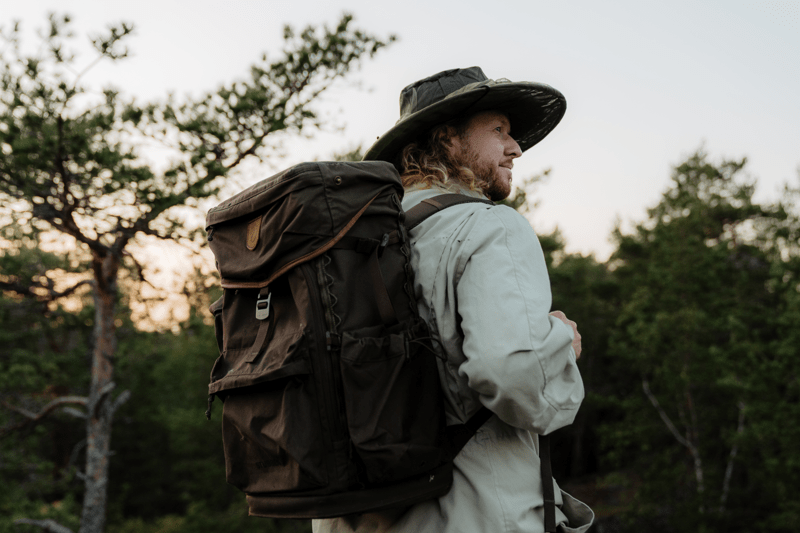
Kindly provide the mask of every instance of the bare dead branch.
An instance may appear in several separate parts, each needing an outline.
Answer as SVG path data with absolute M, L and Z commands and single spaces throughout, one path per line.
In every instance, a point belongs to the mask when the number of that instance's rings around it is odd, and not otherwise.
M 111 406 L 110 412 L 110 416 L 113 417 L 114 413 L 126 402 L 130 399 L 132 393 L 128 390 L 124 390 L 126 391 L 121 392 L 114 401 Z
M 62 410 L 63 413 L 68 414 L 73 417 L 78 418 L 85 419 L 87 416 L 85 412 L 69 407 L 64 407 Z
M 21 407 L 11 405 L 5 401 L 2 401 L 3 405 L 9 409 L 18 413 L 24 416 L 29 419 L 36 419 L 36 414 Z
M 80 451 L 86 447 L 88 439 L 84 438 L 74 446 L 72 452 L 71 452 L 69 461 L 66 468 L 68 470 L 72 467 L 76 465 Z M 76 474 L 79 478 L 83 479 L 81 476 L 84 474 L 77 469 Z
M 101 406 L 103 398 L 112 392 L 116 386 L 115 382 L 111 381 L 104 385 L 87 403 L 87 412 L 90 413 L 92 417 L 97 417 L 100 415 L 97 411 L 98 407 Z
M 71 529 L 61 525 L 51 519 L 42 520 L 24 519 L 16 519 L 13 524 L 23 524 L 36 526 L 42 528 L 43 531 L 51 533 L 74 533 Z
M 75 405 L 82 405 L 86 406 L 88 403 L 88 398 L 79 396 L 65 396 L 54 399 L 50 402 L 38 413 L 34 413 L 18 406 L 14 406 L 4 401 L 1 403 L 7 408 L 24 416 L 26 419 L 19 423 L 0 429 L 0 437 L 4 435 L 30 425 L 38 423 L 60 406 L 72 404 Z

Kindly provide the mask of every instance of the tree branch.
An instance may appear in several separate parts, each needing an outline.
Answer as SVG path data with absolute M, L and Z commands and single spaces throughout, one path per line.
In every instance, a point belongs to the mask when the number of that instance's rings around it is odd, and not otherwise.
M 85 285 L 92 285 L 94 281 L 90 280 L 83 280 L 68 288 L 61 292 L 57 292 L 53 291 L 51 294 L 51 299 L 55 299 L 64 297 L 69 295 L 75 292 L 76 290 Z
M 38 423 L 49 414 L 60 406 L 67 404 L 88 405 L 88 398 L 79 396 L 64 396 L 53 400 L 43 407 L 39 413 L 34 413 L 23 408 L 12 405 L 4 401 L 2 403 L 5 407 L 20 414 L 27 419 L 19 423 L 0 429 L 0 437 L 4 435 L 22 428 L 29 425 Z
M 97 408 L 101 403 L 104 397 L 111 393 L 116 386 L 115 382 L 111 381 L 104 385 L 91 399 L 87 399 L 87 410 L 89 414 L 93 417 L 98 417 Z
M 704 478 L 701 458 L 697 447 L 689 440 L 681 435 L 659 403 L 657 399 L 650 389 L 647 379 L 642 378 L 642 388 L 648 398 L 669 430 L 679 443 L 686 447 L 691 453 L 694 462 L 698 493 L 704 493 Z
M 648 398 L 669 430 L 679 443 L 688 448 L 692 449 L 692 444 L 687 439 L 683 437 L 674 425 L 659 403 L 657 399 L 650 390 L 648 381 L 644 378 L 642 378 L 642 386 L 645 393 Z
M 14 520 L 14 524 L 23 524 L 36 526 L 42 528 L 44 532 L 57 533 L 73 533 L 72 530 L 59 524 L 52 519 L 40 520 L 27 519 L 23 518 Z
M 110 408 L 110 417 L 113 417 L 117 410 L 125 403 L 129 400 L 131 396 L 131 392 L 128 390 L 124 390 L 126 391 L 121 392 L 113 402 Z
M 71 236 L 80 242 L 87 245 L 93 251 L 103 258 L 110 250 L 97 239 L 92 239 L 83 234 L 80 229 L 71 217 L 63 222 L 56 222 L 55 215 L 61 213 L 47 214 L 43 214 L 43 210 L 37 209 L 34 205 L 33 215 L 38 218 L 47 222 L 56 229 Z
M 69 407 L 64 407 L 62 410 L 63 413 L 68 414 L 76 418 L 84 419 L 87 418 L 87 414 L 80 410 Z
M 76 291 L 81 287 L 85 285 L 90 285 L 94 282 L 90 280 L 83 280 L 68 288 L 60 292 L 53 290 L 53 280 L 44 276 L 39 277 L 47 280 L 47 284 L 33 282 L 29 286 L 24 284 L 11 281 L 4 281 L 0 280 L 0 290 L 5 291 L 12 291 L 24 297 L 30 298 L 45 302 L 51 302 L 63 297 L 68 296 Z M 32 288 L 40 288 L 46 290 L 48 294 L 44 295 L 34 292 Z
M 21 296 L 30 297 L 40 297 L 31 290 L 31 286 L 26 286 L 22 284 L 5 281 L 0 280 L 0 290 L 5 291 L 11 291 L 16 293 Z
M 151 287 L 155 289 L 156 288 L 144 275 L 144 268 L 136 259 L 133 255 L 128 252 L 123 252 L 124 256 L 130 259 L 136 269 L 139 280 L 145 283 Z
M 72 452 L 71 452 L 69 461 L 66 468 L 68 470 L 73 466 L 75 466 L 78 460 L 78 456 L 81 450 L 86 447 L 87 443 L 87 439 L 85 438 L 74 446 Z M 76 468 L 78 477 L 80 478 L 82 473 Z
M 720 499 L 720 504 L 718 510 L 720 514 L 724 512 L 724 510 L 729 492 L 735 458 L 738 452 L 738 440 L 734 438 L 734 443 L 731 449 L 726 467 L 723 483 L 722 493 Z M 745 405 L 742 401 L 738 402 L 739 415 L 737 429 L 736 433 L 738 438 L 744 432 L 745 409 Z

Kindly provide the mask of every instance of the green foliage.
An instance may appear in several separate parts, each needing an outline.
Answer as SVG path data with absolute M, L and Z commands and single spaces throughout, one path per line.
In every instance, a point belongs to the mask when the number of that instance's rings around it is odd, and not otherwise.
M 669 188 L 631 235 L 615 231 L 617 250 L 608 263 L 568 252 L 559 231 L 539 236 L 552 280 L 553 305 L 578 323 L 585 348 L 579 363 L 588 395 L 574 424 L 554 434 L 554 469 L 563 486 L 586 488 L 601 519 L 616 514 L 618 530 L 675 531 L 793 531 L 799 522 L 800 438 L 800 327 L 800 190 L 787 188 L 780 203 L 757 204 L 745 160 L 712 162 L 701 150 L 676 167 Z M 82 71 L 70 49 L 69 17 L 51 16 L 38 53 L 21 54 L 18 25 L 4 30 L 0 59 L 0 382 L 0 532 L 38 531 L 37 527 L 12 524 L 16 518 L 52 519 L 77 531 L 84 485 L 76 473 L 83 468 L 83 422 L 62 407 L 35 425 L 26 419 L 57 396 L 85 394 L 89 387 L 88 368 L 93 347 L 95 259 L 124 252 L 129 242 L 142 234 L 186 240 L 198 238 L 176 209 L 217 193 L 220 179 L 249 157 L 266 157 L 280 145 L 281 136 L 306 134 L 321 124 L 313 102 L 322 91 L 394 39 L 381 40 L 354 28 L 348 15 L 331 28 L 286 29 L 284 50 L 274 59 L 261 58 L 244 78 L 195 98 L 176 98 L 140 105 L 110 87 L 99 96 L 82 85 Z M 248 518 L 242 493 L 227 485 L 219 432 L 221 405 L 206 422 L 208 373 L 218 352 L 212 329 L 199 309 L 207 306 L 205 279 L 194 282 L 193 315 L 175 334 L 139 332 L 122 311 L 116 324 L 118 388 L 132 391 L 132 399 L 119 410 L 113 431 L 108 530 L 113 532 L 310 531 L 309 523 Z M 100 60 L 124 59 L 132 26 L 120 24 L 91 39 Z M 139 156 L 151 140 L 172 149 L 171 162 L 163 173 L 150 169 Z M 525 182 L 506 203 L 522 212 L 529 208 L 534 187 L 548 171 Z M 76 246 L 51 238 L 54 229 L 72 237 Z M 360 146 L 336 159 L 360 160 Z M 135 296 L 135 286 L 123 285 L 130 293 L 118 298 L 122 305 Z
M 364 150 L 362 145 L 358 145 L 347 151 L 341 153 L 337 153 L 333 155 L 333 161 L 350 161 L 357 162 L 363 160 Z
M 198 312 L 188 322 L 181 325 L 179 335 L 139 333 L 127 340 L 125 347 L 128 357 L 118 365 L 118 379 L 123 386 L 131 390 L 136 401 L 126 405 L 120 412 L 122 420 L 115 426 L 113 440 L 116 454 L 111 473 L 109 532 L 161 531 L 170 532 L 235 531 L 300 531 L 301 524 L 248 517 L 243 494 L 225 483 L 225 469 L 220 435 L 221 405 L 212 411 L 212 421 L 206 420 L 207 390 L 210 369 L 218 351 L 212 328 L 205 323 Z
M 140 105 L 111 88 L 104 89 L 101 97 L 94 97 L 76 75 L 76 58 L 63 52 L 70 38 L 69 18 L 51 15 L 49 30 L 38 55 L 26 56 L 20 52 L 18 26 L 1 33 L 9 47 L 0 57 L 0 196 L 25 203 L 24 211 L 93 248 L 113 247 L 118 253 L 137 232 L 170 238 L 193 237 L 173 207 L 198 204 L 196 200 L 218 194 L 219 180 L 251 155 L 261 157 L 277 146 L 279 133 L 298 135 L 319 126 L 315 105 L 318 96 L 360 63 L 394 40 L 394 36 L 384 41 L 352 26 L 352 16 L 344 15 L 334 28 L 307 28 L 298 34 L 286 27 L 284 52 L 272 62 L 264 58 L 251 67 L 249 78 L 227 84 L 196 99 L 169 97 L 166 101 Z M 128 54 L 123 44 L 134 30 L 130 24 L 113 25 L 106 35 L 91 39 L 100 59 L 119 60 Z M 153 172 L 139 157 L 149 138 L 172 150 L 172 164 L 162 173 Z
M 80 464 L 76 451 L 81 449 L 83 424 L 62 410 L 53 414 L 37 425 L 26 423 L 27 418 L 8 406 L 36 413 L 56 397 L 78 394 L 88 387 L 88 375 L 85 371 L 91 336 L 91 327 L 86 325 L 93 309 L 89 307 L 78 313 L 69 313 L 59 306 L 40 301 L 1 295 L 0 300 L 0 383 L 0 474 L 4 487 L 0 494 L 0 532 L 27 531 L 28 527 L 12 527 L 11 520 L 18 518 L 52 518 L 65 525 L 74 526 L 80 507 L 78 503 L 81 486 L 74 469 Z M 6 257 L 0 258 L 5 279 L 24 279 L 34 268 L 17 256 L 11 261 L 1 261 Z M 37 258 L 36 250 L 23 250 L 20 255 Z M 49 260 L 45 257 L 31 262 L 39 265 Z
M 117 61 L 126 57 L 133 26 L 122 22 L 89 39 L 98 56 L 83 67 L 71 50 L 70 17 L 51 15 L 35 54 L 22 52 L 19 23 L 0 29 L 0 309 L 4 350 L 0 355 L 3 408 L 0 412 L 0 470 L 18 489 L 0 494 L 0 528 L 9 528 L 11 518 L 53 519 L 75 529 L 82 486 L 76 473 L 83 465 L 80 426 L 64 414 L 81 414 L 62 405 L 29 422 L 51 399 L 82 394 L 98 402 L 86 430 L 101 437 L 113 412 L 106 389 L 113 385 L 113 364 L 121 364 L 135 394 L 129 425 L 119 427 L 118 452 L 131 462 L 112 459 L 112 523 L 119 525 L 130 516 L 157 521 L 170 530 L 240 529 L 241 515 L 231 509 L 232 492 L 217 489 L 222 476 L 218 438 L 212 438 L 212 427 L 192 418 L 195 397 L 181 393 L 205 389 L 194 380 L 209 371 L 185 372 L 191 358 L 216 346 L 207 336 L 185 337 L 198 332 L 197 323 L 188 324 L 182 339 L 171 341 L 137 332 L 118 305 L 134 294 L 118 295 L 120 268 L 142 271 L 128 251 L 132 241 L 146 235 L 202 246 L 201 228 L 185 222 L 182 210 L 218 193 L 221 180 L 249 157 L 261 158 L 279 146 L 281 135 L 308 135 L 320 124 L 315 107 L 319 95 L 389 43 L 352 26 L 352 16 L 345 14 L 334 27 L 308 28 L 297 34 L 287 26 L 283 52 L 271 62 L 265 56 L 250 69 L 249 76 L 198 97 L 173 98 L 141 105 L 109 86 L 101 91 L 83 85 L 83 74 L 100 60 Z M 104 450 L 90 454 L 98 476 L 85 476 L 87 494 L 102 495 L 106 490 Z M 164 171 L 150 169 L 143 155 L 155 142 L 171 152 Z M 104 509 L 91 503 L 104 499 L 86 496 L 84 516 L 98 521 L 92 527 L 102 530 Z M 54 233 L 62 236 L 44 251 L 43 238 Z M 174 392 L 164 404 L 163 390 Z
M 179 335 L 140 333 L 129 339 L 126 349 L 129 356 L 118 365 L 118 378 L 122 385 L 131 390 L 135 399 L 121 410 L 122 421 L 115 426 L 113 438 L 117 460 L 112 465 L 110 494 L 111 501 L 109 531 L 233 531 L 262 529 L 272 521 L 247 517 L 244 495 L 225 483 L 225 469 L 220 436 L 221 412 L 218 405 L 210 422 L 205 417 L 209 371 L 218 352 L 213 330 L 195 313 L 190 321 L 182 325 Z
M 751 523 L 787 505 L 790 500 L 777 494 L 761 468 L 770 461 L 791 467 L 800 457 L 778 438 L 769 452 L 754 443 L 765 439 L 764 425 L 777 429 L 790 419 L 774 410 L 782 395 L 791 404 L 793 398 L 788 391 L 797 388 L 797 349 L 790 329 L 780 324 L 792 319 L 781 312 L 783 298 L 794 299 L 798 290 L 776 291 L 775 275 L 786 271 L 787 264 L 769 238 L 777 233 L 768 228 L 786 227 L 787 215 L 784 206 L 765 206 L 753 202 L 754 183 L 741 175 L 746 161 L 709 162 L 706 155 L 699 151 L 675 169 L 670 188 L 632 235 L 615 234 L 619 247 L 612 259 L 624 302 L 611 335 L 612 369 L 626 387 L 615 394 L 622 420 L 609 422 L 601 430 L 609 458 L 622 467 L 635 467 L 641 480 L 636 512 L 643 521 L 661 515 L 665 530 L 681 529 L 734 530 L 740 524 Z M 774 474 L 788 482 L 789 478 L 775 470 Z M 764 493 L 776 499 L 767 503 Z
M 578 362 L 586 392 L 586 397 L 574 423 L 555 433 L 553 437 L 553 460 L 554 470 L 559 479 L 578 478 L 592 472 L 607 472 L 611 470 L 610 465 L 603 464 L 596 447 L 596 429 L 600 421 L 618 416 L 606 399 L 617 391 L 621 384 L 619 378 L 609 371 L 610 363 L 608 345 L 619 301 L 619 286 L 606 265 L 598 263 L 592 256 L 582 256 L 578 254 L 563 254 L 563 240 L 559 247 L 549 255 L 560 254 L 559 260 L 551 263 L 549 269 L 553 298 L 553 310 L 562 310 L 578 324 L 582 339 L 582 354 Z M 546 251 L 554 236 L 539 237 Z
M 113 429 L 117 461 L 112 466 L 110 496 L 113 503 L 110 509 L 109 532 L 159 531 L 172 532 L 235 531 L 302 531 L 301 524 L 248 517 L 243 494 L 225 483 L 225 467 L 220 436 L 221 406 L 217 405 L 209 422 L 205 416 L 209 372 L 218 353 L 213 330 L 196 314 L 182 326 L 179 334 L 138 334 L 126 348 L 130 355 L 117 367 L 120 383 L 131 390 L 135 399 L 121 410 L 122 421 Z
M 113 525 L 109 527 L 109 533 L 217 533 L 223 531 L 232 531 L 244 533 L 310 533 L 311 527 L 309 521 L 277 520 L 249 517 L 247 513 L 247 507 L 244 503 L 232 504 L 222 512 L 208 510 L 203 503 L 197 502 L 190 505 L 186 513 L 182 515 L 165 515 L 152 522 L 148 522 L 139 518 L 127 521 L 119 526 Z

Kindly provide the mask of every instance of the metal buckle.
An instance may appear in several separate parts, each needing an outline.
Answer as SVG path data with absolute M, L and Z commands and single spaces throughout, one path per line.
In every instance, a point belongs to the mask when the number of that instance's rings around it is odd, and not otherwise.
M 256 318 L 259 320 L 263 320 L 268 319 L 269 315 L 271 296 L 271 292 L 267 294 L 266 298 L 262 297 L 260 291 L 256 303 Z

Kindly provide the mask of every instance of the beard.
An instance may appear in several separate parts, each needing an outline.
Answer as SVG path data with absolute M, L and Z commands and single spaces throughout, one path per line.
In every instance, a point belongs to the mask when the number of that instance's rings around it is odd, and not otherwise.
M 473 173 L 476 180 L 476 184 L 489 199 L 496 202 L 506 199 L 510 195 L 511 189 L 511 178 L 505 180 L 501 173 L 502 171 L 495 165 L 489 162 L 481 160 L 475 151 L 468 149 L 463 149 L 459 156 L 459 165 L 469 168 Z

